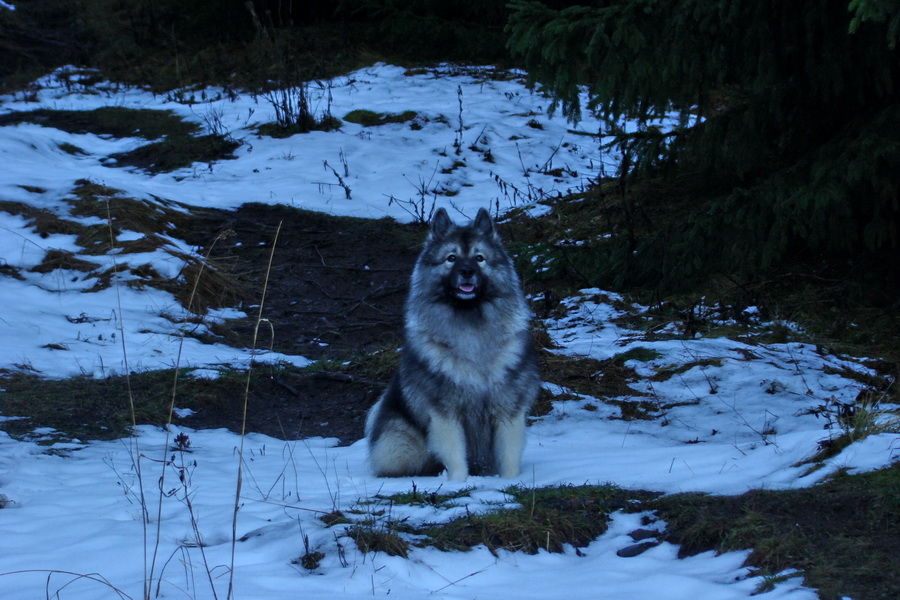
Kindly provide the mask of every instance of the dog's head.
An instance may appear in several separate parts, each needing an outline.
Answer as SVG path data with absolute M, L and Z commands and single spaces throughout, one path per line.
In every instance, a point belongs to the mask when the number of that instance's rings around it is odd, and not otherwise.
M 499 292 L 501 280 L 509 278 L 511 262 L 503 247 L 494 223 L 487 210 L 480 209 L 474 221 L 467 226 L 458 226 L 453 223 L 445 209 L 441 208 L 434 215 L 427 241 L 420 260 L 420 266 L 426 266 L 433 283 L 437 283 L 433 278 L 439 279 L 439 284 L 432 287 L 433 292 L 462 306 L 475 304 L 480 300 L 487 299 Z

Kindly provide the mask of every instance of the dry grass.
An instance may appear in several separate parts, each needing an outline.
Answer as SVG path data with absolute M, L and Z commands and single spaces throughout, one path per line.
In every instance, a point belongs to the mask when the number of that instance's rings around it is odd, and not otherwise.
M 99 264 L 81 259 L 70 251 L 55 249 L 50 249 L 46 253 L 40 264 L 30 269 L 30 271 L 45 274 L 58 269 L 76 271 L 87 273 L 92 272 L 100 267 Z

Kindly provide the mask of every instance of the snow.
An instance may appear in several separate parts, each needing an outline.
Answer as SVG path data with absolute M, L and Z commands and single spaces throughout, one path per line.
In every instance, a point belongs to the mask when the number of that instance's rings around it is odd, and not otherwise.
M 546 383 L 559 398 L 551 412 L 531 423 L 520 479 L 477 477 L 462 485 L 441 478 L 377 479 L 367 472 L 365 442 L 340 447 L 335 439 L 279 440 L 258 434 L 139 426 L 134 439 L 54 442 L 53 431 L 35 431 L 29 442 L 0 435 L 0 580 L 1 597 L 142 598 L 147 581 L 153 597 L 226 598 L 231 564 L 236 598 L 480 597 L 567 598 L 741 599 L 753 596 L 762 580 L 744 566 L 746 551 L 678 559 L 676 547 L 665 542 L 633 558 L 619 557 L 643 515 L 616 513 L 607 532 L 578 552 L 523 554 L 477 548 L 467 553 L 413 547 L 408 558 L 360 552 L 341 526 L 327 527 L 318 517 L 336 510 L 383 525 L 387 519 L 424 523 L 505 506 L 509 485 L 538 486 L 611 482 L 626 488 L 732 494 L 756 488 L 785 489 L 812 485 L 838 470 L 862 471 L 884 467 L 900 456 L 900 436 L 884 432 L 857 441 L 815 470 L 803 464 L 824 440 L 841 432 L 834 413 L 865 389 L 851 373 L 869 374 L 861 359 L 825 353 L 806 343 L 763 344 L 753 338 L 687 337 L 671 327 L 649 333 L 630 324 L 647 310 L 601 290 L 585 290 L 563 301 L 564 314 L 543 323 L 560 353 L 603 360 L 621 356 L 637 374 L 631 394 L 617 400 L 639 405 L 649 418 L 624 420 L 619 407 Z M 546 115 L 547 99 L 525 90 L 519 74 L 497 81 L 478 69 L 443 68 L 415 73 L 377 64 L 313 89 L 319 108 L 329 92 L 335 117 L 355 109 L 419 113 L 422 129 L 396 124 L 367 128 L 347 123 L 339 130 L 272 139 L 256 135 L 255 126 L 274 119 L 271 105 L 246 93 L 233 101 L 210 88 L 192 105 L 115 84 L 88 89 L 77 85 L 77 75 L 62 70 L 41 80 L 36 102 L 10 96 L 0 98 L 0 113 L 45 107 L 88 110 L 103 106 L 167 109 L 202 124 L 214 114 L 242 144 L 235 158 L 158 175 L 113 166 L 105 157 L 143 144 L 142 140 L 71 134 L 31 124 L 0 127 L 0 199 L 29 205 L 83 225 L 102 224 L 102 219 L 72 215 L 70 199 L 77 180 L 88 179 L 150 203 L 231 209 L 247 202 L 285 204 L 334 214 L 410 220 L 435 203 L 471 216 L 483 205 L 501 214 L 517 206 L 538 214 L 552 209 L 540 200 L 583 187 L 618 160 L 599 153 L 594 139 L 573 133 L 562 117 Z M 174 366 L 176 360 L 210 377 L 223 365 L 244 367 L 251 358 L 305 365 L 306 358 L 200 342 L 180 329 L 186 311 L 171 294 L 154 288 L 119 285 L 95 289 L 96 274 L 73 271 L 34 272 L 49 249 L 64 250 L 105 267 L 148 264 L 173 277 L 197 251 L 169 235 L 156 251 L 86 256 L 70 234 L 39 234 L 27 216 L 0 211 L 0 259 L 21 278 L 0 274 L 0 297 L 7 299 L 0 323 L 0 368 L 35 371 L 47 377 L 93 376 Z M 412 489 L 467 492 L 455 502 L 437 507 L 390 505 L 374 497 Z M 759 598 L 813 600 L 817 594 L 789 575 Z M 307 550 L 325 554 L 314 572 L 292 563 Z M 232 526 L 239 467 L 242 479 L 232 563 Z M 425 195 L 425 205 L 414 206 L 420 187 L 450 191 L 453 195 Z M 206 319 L 241 318 L 244 306 L 209 314 Z M 601 125 L 585 113 L 578 127 L 594 133 Z M 342 175 L 352 193 L 349 200 L 324 161 Z M 462 152 L 454 150 L 462 98 Z M 141 232 L 122 231 L 117 243 L 142 239 Z M 188 437 L 190 449 L 173 449 L 178 433 Z M 75 156 L 59 149 L 69 143 L 84 150 Z
M 339 131 L 316 131 L 279 140 L 257 135 L 257 126 L 276 120 L 273 106 L 263 98 L 246 93 L 232 100 L 220 90 L 192 91 L 193 103 L 155 95 L 142 90 L 109 83 L 89 88 L 79 85 L 80 73 L 64 68 L 40 80 L 36 98 L 2 97 L 0 113 L 38 109 L 90 110 L 107 106 L 170 111 L 203 126 L 215 119 L 241 144 L 235 159 L 154 175 L 135 169 L 115 168 L 108 155 L 131 150 L 146 143 L 144 139 L 75 134 L 28 123 L 3 128 L 0 138 L 0 159 L 6 167 L 0 175 L 0 193 L 4 200 L 23 203 L 84 225 L 105 224 L 100 218 L 73 216 L 70 203 L 77 181 L 86 180 L 123 192 L 119 194 L 158 205 L 160 198 L 196 207 L 235 208 L 246 203 L 283 204 L 339 215 L 378 218 L 389 216 L 404 221 L 428 216 L 436 206 L 454 207 L 472 218 L 481 206 L 501 212 L 527 203 L 533 212 L 547 209 L 534 201 L 585 187 L 601 168 L 594 138 L 577 134 L 560 115 L 546 115 L 548 100 L 525 89 L 522 75 L 513 73 L 505 80 L 492 79 L 487 70 L 471 69 L 458 73 L 451 66 L 410 75 L 402 67 L 375 65 L 310 89 L 319 116 L 327 107 L 326 93 L 332 97 L 331 113 L 339 117 L 359 108 L 382 112 L 416 111 L 421 129 L 411 129 L 409 122 L 368 128 L 347 121 Z M 16 294 L 30 310 L 59 315 L 67 306 L 82 306 L 82 291 L 97 283 L 93 275 L 56 271 L 43 275 L 27 271 L 39 263 L 48 249 L 64 250 L 109 269 L 116 260 L 135 266 L 150 262 L 164 276 L 175 276 L 185 263 L 179 253 L 197 256 L 185 243 L 161 233 L 165 246 L 151 253 L 99 257 L 81 255 L 73 236 L 54 234 L 42 238 L 24 224 L 24 218 L 0 212 L 0 231 L 6 231 L 0 250 L 4 264 L 20 268 L 25 281 L 8 291 L 0 282 L 0 293 Z M 116 304 L 103 300 L 103 315 L 87 312 L 91 325 L 7 320 L 5 334 L 23 343 L 0 351 L 0 364 L 22 365 L 50 376 L 121 373 L 127 367 L 97 344 L 97 321 L 108 320 Z M 148 291 L 136 313 L 115 323 L 128 338 L 141 338 L 129 352 L 136 367 L 149 369 L 167 366 L 181 341 L 177 324 L 154 323 L 154 340 L 138 334 L 149 315 L 181 314 L 171 294 Z M 207 356 L 184 356 L 182 365 L 246 364 L 250 354 L 209 345 Z M 586 114 L 577 132 L 597 133 L 601 124 Z M 44 347 L 48 342 L 67 346 L 65 356 Z M 123 232 L 117 243 L 140 238 L 138 232 Z M 606 154 L 604 169 L 613 169 L 618 158 Z M 335 170 L 351 191 L 350 200 L 331 169 Z M 83 151 L 74 155 L 61 149 L 67 144 Z M 453 146 L 458 136 L 463 140 L 458 154 Z M 266 360 L 287 360 L 285 356 L 271 355 Z M 540 129 L 527 126 L 528 121 L 540 122 Z

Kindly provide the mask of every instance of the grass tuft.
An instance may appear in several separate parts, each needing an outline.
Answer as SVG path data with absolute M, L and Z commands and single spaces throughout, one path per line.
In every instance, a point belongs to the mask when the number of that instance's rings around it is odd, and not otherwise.
M 395 504 L 399 504 L 417 506 L 430 506 L 439 507 L 457 499 L 468 496 L 476 488 L 472 487 L 463 488 L 454 492 L 441 494 L 439 489 L 432 491 L 419 490 L 414 482 L 410 491 L 391 495 L 390 496 L 376 495 L 375 497 L 381 500 L 385 500 Z
M 360 551 L 364 553 L 373 552 L 383 552 L 390 556 L 399 556 L 407 559 L 410 547 L 409 543 L 405 540 L 388 525 L 378 527 L 362 524 L 358 524 L 347 528 L 347 535 L 353 539 Z
M 320 519 L 328 528 L 339 524 L 349 524 L 353 522 L 340 511 L 334 511 L 321 516 Z
M 308 570 L 312 571 L 318 568 L 321 562 L 325 557 L 324 553 L 317 551 L 313 551 L 305 553 L 305 554 L 297 559 L 291 560 L 292 564 L 296 564 Z
M 211 309 L 241 305 L 250 298 L 250 287 L 238 279 L 220 262 L 209 259 L 183 254 L 179 252 L 170 253 L 184 261 L 185 265 L 177 278 L 148 282 L 150 284 L 170 292 L 186 309 L 196 314 L 204 314 Z
M 577 393 L 598 398 L 616 398 L 624 396 L 638 397 L 646 395 L 628 385 L 639 378 L 633 369 L 624 365 L 622 361 L 614 358 L 603 361 L 585 357 L 580 357 L 544 352 L 542 356 L 542 373 L 545 381 L 551 382 L 567 388 Z
M 892 382 L 880 390 L 870 388 L 861 392 L 853 404 L 835 406 L 836 412 L 824 409 L 821 413 L 828 421 L 828 428 L 837 433 L 819 443 L 819 452 L 798 464 L 813 464 L 813 471 L 821 467 L 824 461 L 839 454 L 850 445 L 869 436 L 884 433 L 900 433 L 900 412 L 896 408 L 894 386 Z M 886 408 L 883 404 L 888 404 L 891 408 Z
M 444 550 L 467 550 L 478 545 L 485 545 L 493 554 L 499 550 L 518 551 L 535 554 L 539 551 L 562 552 L 566 546 L 584 547 L 605 532 L 612 512 L 631 507 L 631 500 L 637 497 L 651 498 L 654 494 L 627 491 L 612 485 L 590 486 L 565 486 L 542 488 L 514 487 L 506 490 L 520 506 L 515 509 L 466 516 L 444 524 L 430 526 L 418 531 L 427 537 L 423 543 Z

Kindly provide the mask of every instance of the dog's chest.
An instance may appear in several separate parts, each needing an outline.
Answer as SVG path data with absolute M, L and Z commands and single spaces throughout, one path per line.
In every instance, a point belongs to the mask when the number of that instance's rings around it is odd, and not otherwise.
M 455 383 L 465 387 L 484 387 L 501 382 L 509 376 L 509 370 L 521 361 L 521 343 L 518 336 L 505 336 L 465 335 L 464 330 L 453 336 L 435 336 L 427 338 L 421 349 L 431 367 Z

